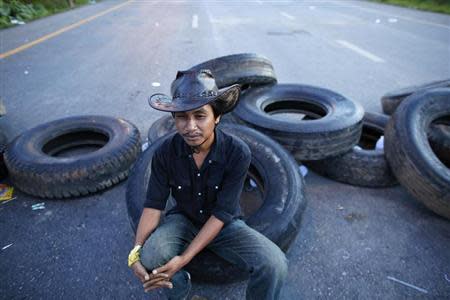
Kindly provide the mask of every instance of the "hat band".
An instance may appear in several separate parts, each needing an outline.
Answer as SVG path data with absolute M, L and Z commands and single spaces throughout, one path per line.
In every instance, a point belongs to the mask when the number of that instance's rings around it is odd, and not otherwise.
M 216 91 L 215 91 L 209 90 L 211 91 L 205 91 L 199 94 L 189 93 L 176 93 L 173 97 L 174 99 L 178 98 L 195 97 L 209 97 L 216 96 L 218 95 Z

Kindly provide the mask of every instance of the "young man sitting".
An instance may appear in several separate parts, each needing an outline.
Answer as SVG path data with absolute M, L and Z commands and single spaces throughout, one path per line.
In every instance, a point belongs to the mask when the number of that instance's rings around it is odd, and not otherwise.
M 202 249 L 207 248 L 231 263 L 241 266 L 250 274 L 246 294 L 247 299 L 278 299 L 283 282 L 287 274 L 287 261 L 285 255 L 276 245 L 263 235 L 246 225 L 240 217 L 240 197 L 251 159 L 251 152 L 247 145 L 239 139 L 224 132 L 216 127 L 222 115 L 232 110 L 236 104 L 240 93 L 239 84 L 219 90 L 216 85 L 214 77 L 208 69 L 200 71 L 179 71 L 171 88 L 173 98 L 162 94 L 152 95 L 149 102 L 154 109 L 171 112 L 174 118 L 177 134 L 163 142 L 152 157 L 151 174 L 147 197 L 137 230 L 134 249 L 130 252 L 129 265 L 141 281 L 146 292 L 156 288 L 164 288 L 169 299 L 183 299 L 187 297 L 191 286 L 189 273 L 183 269 Z M 160 225 L 161 214 L 165 207 L 170 193 L 176 201 L 176 206 L 168 211 Z

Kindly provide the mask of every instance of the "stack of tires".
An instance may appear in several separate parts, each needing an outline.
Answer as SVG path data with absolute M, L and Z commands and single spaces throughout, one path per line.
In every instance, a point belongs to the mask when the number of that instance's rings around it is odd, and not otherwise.
M 382 99 L 383 111 L 393 114 L 386 128 L 386 156 L 397 179 L 411 195 L 437 214 L 450 220 L 450 79 L 423 85 L 405 88 L 401 90 L 388 93 Z
M 390 146 L 400 144 L 406 136 L 414 136 L 415 132 L 402 133 L 401 137 L 385 131 L 388 122 L 400 122 L 395 115 L 392 119 L 387 115 L 365 112 L 360 105 L 332 91 L 318 87 L 299 84 L 278 84 L 271 64 L 268 59 L 255 54 L 239 54 L 218 58 L 199 64 L 191 69 L 210 69 L 218 80 L 219 88 L 237 83 L 244 87 L 238 106 L 224 121 L 237 123 L 250 127 L 273 138 L 292 154 L 298 162 L 306 165 L 319 174 L 344 183 L 367 187 L 388 187 L 400 183 L 407 186 L 400 173 L 405 172 L 410 176 L 411 170 L 403 171 L 404 168 L 395 167 L 393 173 L 391 165 L 396 165 L 403 160 L 396 155 L 390 153 Z M 440 171 L 447 172 L 449 163 L 449 137 L 448 114 L 443 108 L 442 115 L 430 121 L 423 143 L 430 144 L 430 150 L 439 165 L 445 167 Z M 405 97 L 422 92 L 422 97 L 427 104 L 434 95 L 424 92 L 441 88 L 450 87 L 450 79 L 418 86 L 410 87 L 386 94 L 382 99 L 383 111 L 392 113 Z M 155 123 L 149 131 L 149 140 L 153 140 L 167 132 L 169 126 L 174 131 L 170 118 L 165 118 Z M 441 90 L 443 102 L 448 103 L 448 90 Z M 439 189 L 442 197 L 447 198 L 449 193 L 447 188 Z M 448 215 L 441 209 L 433 211 L 444 216 Z M 405 102 L 418 102 L 418 99 Z M 411 192 L 418 199 L 417 193 Z
M 398 106 L 392 118 L 387 115 L 365 112 L 360 105 L 331 90 L 302 84 L 278 84 L 271 61 L 257 54 L 237 54 L 218 58 L 193 66 L 191 70 L 210 69 L 215 76 L 219 89 L 234 84 L 240 84 L 242 88 L 240 100 L 233 112 L 224 116 L 219 126 L 225 131 L 241 138 L 251 147 L 253 157 L 241 203 L 244 211 L 249 202 L 258 204 L 245 215 L 247 223 L 267 236 L 284 250 L 288 248 L 299 231 L 302 213 L 305 207 L 304 182 L 298 171 L 298 163 L 305 164 L 319 174 L 347 184 L 369 187 L 387 187 L 401 183 L 413 196 L 439 215 L 450 218 L 450 173 L 449 169 L 450 143 L 450 89 L 441 88 L 447 86 L 449 81 L 428 84 L 402 102 L 404 98 L 417 91 L 417 87 L 401 90 L 399 96 L 394 92 L 387 94 L 382 100 L 383 108 L 388 104 L 392 112 Z M 156 121 L 149 130 L 148 137 L 151 146 L 141 157 L 130 178 L 126 194 L 131 226 L 136 229 L 146 192 L 150 170 L 151 157 L 160 143 L 176 131 L 172 116 L 166 116 Z M 239 280 L 244 274 L 206 250 L 190 265 L 191 271 L 197 280 L 209 282 Z M 245 191 L 259 188 L 259 202 Z M 395 103 L 389 102 L 388 98 L 395 99 Z

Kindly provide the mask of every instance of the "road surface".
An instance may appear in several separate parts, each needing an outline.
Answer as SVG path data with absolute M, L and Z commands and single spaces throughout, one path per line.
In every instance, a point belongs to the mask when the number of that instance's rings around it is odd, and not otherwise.
M 0 95 L 9 113 L 0 120 L 0 125 L 11 139 L 27 129 L 48 121 L 73 115 L 98 114 L 122 117 L 136 124 L 145 138 L 151 123 L 165 114 L 148 108 L 147 97 L 156 92 L 169 93 L 170 84 L 177 71 L 218 56 L 244 52 L 254 52 L 267 56 L 273 63 L 280 83 L 303 83 L 329 88 L 361 103 L 366 111 L 381 112 L 380 97 L 392 89 L 450 77 L 450 16 L 360 1 L 205 1 L 104 1 L 16 27 L 0 31 Z M 281 299 L 356 299 L 450 298 L 450 222 L 434 214 L 412 198 L 402 187 L 371 189 L 341 184 L 309 172 L 305 179 L 308 202 L 300 234 L 288 253 L 290 272 Z M 13 244 L 0 251 L 0 299 L 158 299 L 162 296 L 156 292 L 146 294 L 125 264 L 134 239 L 125 207 L 125 182 L 107 191 L 84 198 L 62 201 L 40 200 L 15 191 L 16 199 L 0 205 L 0 248 Z M 191 296 L 198 295 L 211 299 L 243 299 L 245 294 L 245 282 L 228 285 L 195 284 Z M 45 201 L 45 209 L 32 211 L 31 205 Z

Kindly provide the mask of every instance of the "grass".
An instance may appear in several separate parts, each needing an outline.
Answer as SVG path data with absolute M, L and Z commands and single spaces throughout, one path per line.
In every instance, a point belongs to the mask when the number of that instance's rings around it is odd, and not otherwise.
M 417 9 L 435 12 L 441 13 L 450 14 L 450 0 L 370 0 L 372 1 L 401 6 Z
M 70 5 L 68 0 L 0 0 L 0 28 L 5 28 L 15 26 L 12 22 L 15 20 L 20 21 L 27 22 L 47 16 L 71 9 Z M 89 0 L 73 0 L 74 7 L 80 6 L 89 3 Z

